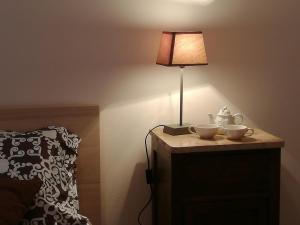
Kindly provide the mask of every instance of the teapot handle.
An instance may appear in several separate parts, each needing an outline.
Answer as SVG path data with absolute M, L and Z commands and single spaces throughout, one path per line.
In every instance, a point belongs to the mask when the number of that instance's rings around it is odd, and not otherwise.
M 234 124 L 235 124 L 239 125 L 243 123 L 243 115 L 241 113 L 237 113 L 233 115 L 234 120 Z
M 188 130 L 191 134 L 195 134 L 197 133 L 192 130 L 193 126 L 189 126 L 188 129 Z

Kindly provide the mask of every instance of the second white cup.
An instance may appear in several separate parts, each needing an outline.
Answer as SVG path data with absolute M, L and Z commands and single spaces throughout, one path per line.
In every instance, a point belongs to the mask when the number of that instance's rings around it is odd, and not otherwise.
M 254 133 L 254 129 L 248 127 L 243 125 L 225 125 L 223 128 L 228 139 L 232 139 L 235 140 L 243 138 L 245 136 L 252 136 Z

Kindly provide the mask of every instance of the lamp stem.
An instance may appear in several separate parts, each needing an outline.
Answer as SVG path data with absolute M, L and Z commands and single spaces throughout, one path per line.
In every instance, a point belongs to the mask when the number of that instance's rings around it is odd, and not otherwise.
M 182 122 L 183 116 L 183 79 L 184 67 L 180 67 L 181 72 L 180 83 L 180 126 L 184 125 L 183 124 Z

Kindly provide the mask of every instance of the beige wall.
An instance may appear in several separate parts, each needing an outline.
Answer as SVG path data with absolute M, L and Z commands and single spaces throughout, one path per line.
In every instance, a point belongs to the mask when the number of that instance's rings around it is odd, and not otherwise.
M 102 200 L 102 225 L 127 225 L 136 224 L 136 214 L 148 197 L 148 190 L 144 180 L 145 157 L 143 146 L 143 139 L 148 129 L 159 123 L 177 122 L 178 116 L 178 89 L 179 69 L 163 67 L 154 65 L 161 30 L 188 30 L 199 29 L 204 31 L 209 61 L 209 65 L 205 67 L 185 68 L 185 95 L 184 120 L 192 123 L 205 122 L 209 111 L 215 113 L 221 106 L 228 104 L 234 112 L 241 111 L 247 116 L 246 122 L 252 126 L 257 126 L 283 137 L 287 143 L 283 152 L 282 165 L 281 217 L 282 225 L 291 225 L 300 224 L 300 145 L 296 135 L 299 122 L 300 109 L 299 96 L 300 71 L 299 66 L 300 39 L 299 24 L 300 2 L 295 0 L 251 0 L 113 0 L 100 0 L 22 1 L 9 0 L 0 2 L 0 106 L 76 104 L 99 104 L 101 108 L 101 158 Z M 145 225 L 150 225 L 150 211 L 144 217 Z

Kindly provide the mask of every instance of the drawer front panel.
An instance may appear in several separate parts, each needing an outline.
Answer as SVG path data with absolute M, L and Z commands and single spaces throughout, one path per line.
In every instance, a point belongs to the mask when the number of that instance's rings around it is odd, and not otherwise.
M 246 152 L 237 154 L 233 154 L 232 152 L 220 153 L 214 153 L 179 155 L 175 155 L 172 160 L 173 172 L 172 178 L 174 190 L 173 194 L 182 196 L 223 195 L 251 193 L 267 193 L 270 188 L 272 170 L 274 162 L 270 151 L 251 151 L 251 153 Z

